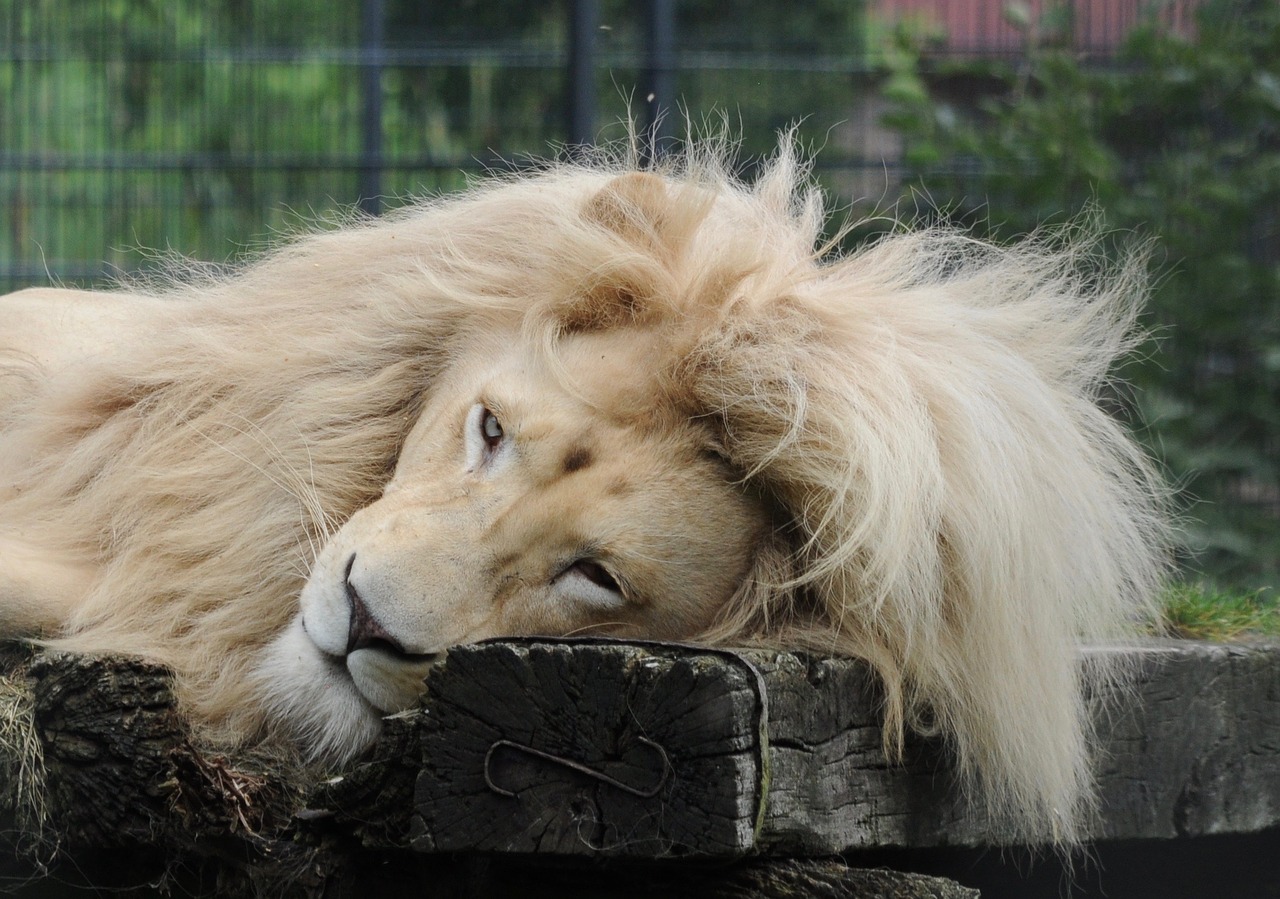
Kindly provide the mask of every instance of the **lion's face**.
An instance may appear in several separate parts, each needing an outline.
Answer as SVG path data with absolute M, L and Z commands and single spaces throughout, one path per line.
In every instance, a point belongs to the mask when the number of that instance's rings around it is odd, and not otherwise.
M 271 649 L 271 677 L 289 681 L 269 688 L 277 696 L 296 694 L 300 685 L 322 707 L 306 712 L 320 732 L 360 707 L 364 718 L 402 709 L 416 701 L 429 666 L 449 645 L 501 635 L 599 634 L 661 638 L 689 638 L 704 630 L 742 582 L 764 525 L 761 503 L 744 492 L 715 450 L 710 432 L 662 402 L 647 337 L 627 332 L 565 338 L 552 361 L 524 345 L 516 334 L 488 336 L 465 352 L 435 386 L 405 444 L 383 496 L 356 514 L 327 542 L 314 565 L 294 623 Z

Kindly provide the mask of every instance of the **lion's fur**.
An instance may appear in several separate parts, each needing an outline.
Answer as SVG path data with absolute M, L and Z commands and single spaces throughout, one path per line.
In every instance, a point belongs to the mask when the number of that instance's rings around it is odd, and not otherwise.
M 231 742 L 260 734 L 265 724 L 249 685 L 254 653 L 289 621 L 316 550 L 334 528 L 378 496 L 423 396 L 461 341 L 512 321 L 551 354 L 562 332 L 633 326 L 667 329 L 669 356 L 654 363 L 680 407 L 714 424 L 730 462 L 775 508 L 780 526 L 760 549 L 753 574 L 702 640 L 804 647 L 866 658 L 884 681 L 887 744 L 893 749 L 909 726 L 948 734 L 966 783 L 988 808 L 1036 838 L 1074 839 L 1091 791 L 1078 641 L 1113 638 L 1145 610 L 1163 574 L 1164 514 L 1160 477 L 1126 434 L 1097 404 L 1113 361 L 1127 349 L 1143 287 L 1141 258 L 1100 270 L 1086 240 L 1043 240 L 1000 249 L 941 227 L 893 234 L 846 256 L 831 251 L 821 237 L 826 212 L 802 162 L 785 147 L 751 186 L 730 177 L 721 147 L 695 147 L 658 165 L 665 184 L 636 172 L 628 154 L 484 181 L 466 192 L 297 240 L 238 271 L 173 283 L 138 301 L 126 354 L 105 353 L 40 382 L 0 415 L 0 520 L 29 542 L 69 550 L 102 575 L 53 641 L 66 648 L 142 654 L 174 666 L 183 703 L 210 738 Z M 10 377 L 34 382 L 40 376 L 16 354 L 6 362 Z

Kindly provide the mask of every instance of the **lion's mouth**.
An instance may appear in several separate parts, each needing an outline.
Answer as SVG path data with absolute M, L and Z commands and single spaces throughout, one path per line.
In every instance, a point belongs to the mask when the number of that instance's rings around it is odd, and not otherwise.
M 373 706 L 384 713 L 394 713 L 413 707 L 425 689 L 427 678 L 432 668 L 441 661 L 446 653 L 406 653 L 387 645 L 375 642 L 351 651 L 344 659 L 346 669 L 359 693 Z
M 428 669 L 443 660 L 446 652 L 409 653 L 393 645 L 376 641 L 350 651 L 342 658 L 344 662 L 349 661 L 352 656 L 358 653 L 374 653 L 384 657 L 391 663 L 409 667 L 424 666 Z
M 325 641 L 317 640 L 305 615 L 299 616 L 301 629 L 326 665 L 335 675 L 345 679 L 349 678 L 359 695 L 374 708 L 384 713 L 395 713 L 414 706 L 425 688 L 425 682 L 430 670 L 444 658 L 446 652 L 410 652 L 380 628 L 371 628 L 366 621 L 350 629 L 359 635 L 357 639 L 348 638 L 343 652 L 325 648 Z

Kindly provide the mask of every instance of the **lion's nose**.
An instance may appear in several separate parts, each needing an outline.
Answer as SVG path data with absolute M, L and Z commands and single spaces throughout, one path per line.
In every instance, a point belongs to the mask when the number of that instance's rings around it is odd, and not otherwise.
M 347 564 L 344 577 L 344 585 L 349 607 L 349 625 L 346 655 L 363 648 L 378 647 L 388 649 L 400 654 L 405 654 L 405 648 L 397 639 L 386 630 L 368 608 L 350 579 L 356 556 L 353 554 Z

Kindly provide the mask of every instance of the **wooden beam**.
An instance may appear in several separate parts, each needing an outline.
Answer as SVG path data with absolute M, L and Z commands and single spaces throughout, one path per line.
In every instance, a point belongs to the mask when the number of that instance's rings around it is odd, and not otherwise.
M 187 859 L 231 860 L 261 880 L 264 871 L 309 871 L 321 879 L 363 853 L 422 858 L 474 852 L 638 861 L 824 855 L 855 849 L 998 844 L 1005 836 L 959 802 L 952 789 L 944 746 L 915 742 L 904 765 L 887 765 L 881 752 L 875 682 L 859 662 L 755 650 L 739 652 L 662 644 L 522 639 L 456 648 L 432 675 L 422 708 L 390 719 L 384 737 L 362 761 L 317 785 L 251 757 L 227 759 L 192 746 L 174 706 L 164 670 L 137 660 L 41 654 L 12 661 L 10 683 L 29 682 L 26 699 L 8 699 L 11 719 L 28 716 L 45 758 L 36 791 L 46 802 L 44 845 L 70 850 L 152 848 Z M 1261 831 L 1280 822 L 1280 646 L 1159 642 L 1130 649 L 1141 671 L 1130 701 L 1112 703 L 1102 720 L 1101 815 L 1093 834 L 1100 839 L 1162 838 Z M 10 749 L 0 752 L 11 790 L 33 778 Z
M 433 679 L 420 719 L 422 769 L 416 778 L 412 846 L 422 851 L 481 850 L 631 857 L 733 856 L 751 853 L 823 855 L 855 849 L 1007 844 L 1011 836 L 960 800 L 951 777 L 944 745 L 912 742 L 902 765 L 887 765 L 882 750 L 874 679 L 860 662 L 757 651 L 729 652 L 655 644 L 524 640 L 456 649 Z M 1091 830 L 1094 839 L 1153 838 L 1259 830 L 1280 823 L 1280 653 L 1275 645 L 1218 645 L 1182 642 L 1157 642 L 1128 649 L 1140 670 L 1132 695 L 1113 697 L 1099 710 L 1101 814 Z

